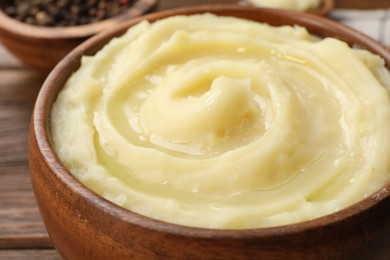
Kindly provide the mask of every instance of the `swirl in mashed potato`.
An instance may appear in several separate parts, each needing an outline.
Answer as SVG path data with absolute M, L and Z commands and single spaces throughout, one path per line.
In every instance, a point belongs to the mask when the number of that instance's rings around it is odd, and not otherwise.
M 176 16 L 151 23 L 144 21 L 129 29 L 123 36 L 114 39 L 95 55 L 83 57 L 81 66 L 70 78 L 59 95 L 53 107 L 51 117 L 51 129 L 54 147 L 66 167 L 84 184 L 105 198 L 129 210 L 160 220 L 190 226 L 224 229 L 243 229 L 276 226 L 300 222 L 326 215 L 342 209 L 370 195 L 390 181 L 390 103 L 387 89 L 390 84 L 390 74 L 381 58 L 363 50 L 352 49 L 345 43 L 333 38 L 320 39 L 310 34 L 303 27 L 277 27 L 232 17 L 219 17 L 208 13 L 189 16 Z

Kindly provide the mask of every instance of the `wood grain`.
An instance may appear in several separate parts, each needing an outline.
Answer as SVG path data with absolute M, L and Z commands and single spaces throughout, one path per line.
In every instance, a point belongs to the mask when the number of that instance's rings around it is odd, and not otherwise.
M 31 186 L 28 169 L 27 152 L 27 133 L 33 105 L 38 92 L 45 76 L 38 72 L 34 71 L 18 66 L 18 63 L 9 59 L 11 66 L 7 66 L 0 71 L 0 173 L 0 245 L 0 249 L 7 248 L 39 248 L 52 247 L 44 227 L 37 209 Z M 14 70 L 9 68 L 14 66 Z
M 0 259 L 5 260 L 25 259 L 26 260 L 57 260 L 61 259 L 58 254 L 54 249 L 50 249 L 52 250 L 0 250 Z

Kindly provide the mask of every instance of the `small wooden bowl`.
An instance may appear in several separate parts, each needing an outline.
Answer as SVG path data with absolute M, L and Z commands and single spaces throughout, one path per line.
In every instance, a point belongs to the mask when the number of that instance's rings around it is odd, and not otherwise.
M 19 21 L 10 17 L 1 10 L 6 7 L 7 1 L 0 2 L 0 39 L 4 46 L 16 57 L 28 65 L 41 69 L 50 70 L 68 53 L 86 39 L 106 29 L 113 27 L 122 22 L 143 14 L 151 9 L 157 4 L 157 0 L 138 0 L 124 13 L 115 17 L 94 23 L 85 25 L 64 27 L 46 27 L 30 25 Z
M 64 258 L 72 259 L 244 259 L 386 259 L 390 254 L 390 183 L 371 196 L 350 207 L 328 216 L 297 224 L 270 228 L 241 230 L 218 230 L 186 227 L 151 219 L 124 209 L 115 205 L 92 192 L 80 183 L 63 165 L 52 148 L 49 125 L 49 117 L 52 104 L 61 88 L 72 73 L 79 68 L 81 55 L 93 55 L 111 39 L 124 33 L 126 29 L 143 19 L 152 21 L 178 14 L 188 15 L 196 13 L 210 12 L 223 16 L 235 16 L 276 25 L 303 25 L 311 32 L 321 37 L 331 36 L 359 46 L 382 56 L 385 60 L 386 66 L 390 69 L 390 53 L 382 46 L 370 38 L 354 30 L 327 19 L 318 16 L 278 10 L 226 5 L 219 6 L 211 5 L 165 11 L 134 19 L 114 29 L 100 34 L 88 40 L 75 49 L 58 64 L 47 78 L 38 96 L 31 123 L 29 139 L 29 159 L 32 182 L 38 206 L 49 234 L 56 248 Z
M 334 6 L 334 0 L 322 0 L 322 1 L 321 5 L 317 8 L 316 9 L 307 11 L 307 13 L 316 14 L 316 15 L 325 16 L 327 15 L 333 10 Z M 243 5 L 255 6 L 252 3 L 247 0 L 243 0 L 238 3 L 241 3 Z

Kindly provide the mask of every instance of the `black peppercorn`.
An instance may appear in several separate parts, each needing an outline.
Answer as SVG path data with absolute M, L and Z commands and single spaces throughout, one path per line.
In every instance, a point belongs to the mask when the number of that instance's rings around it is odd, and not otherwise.
M 6 14 L 25 23 L 42 26 L 70 26 L 86 24 L 110 18 L 123 12 L 133 4 L 135 0 L 116 0 L 112 1 L 106 0 L 60 0 L 56 1 L 52 0 L 16 0 L 4 9 Z

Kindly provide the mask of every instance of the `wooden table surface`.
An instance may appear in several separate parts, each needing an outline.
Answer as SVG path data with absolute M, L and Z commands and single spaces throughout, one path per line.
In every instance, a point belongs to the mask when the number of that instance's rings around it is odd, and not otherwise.
M 29 122 L 35 99 L 44 80 L 47 75 L 24 65 L 16 59 L 0 44 L 0 259 L 60 259 L 51 243 L 41 219 L 34 199 L 29 176 L 27 152 L 27 139 Z M 336 0 L 336 8 L 353 8 L 366 9 L 390 7 L 390 0 Z M 168 9 L 181 6 L 200 4 L 235 2 L 224 0 L 216 1 L 208 0 L 161 0 L 157 10 Z

